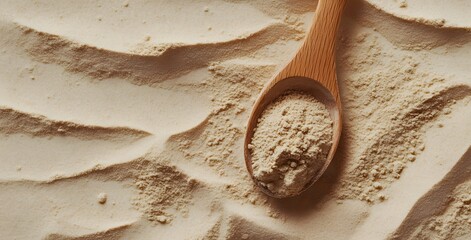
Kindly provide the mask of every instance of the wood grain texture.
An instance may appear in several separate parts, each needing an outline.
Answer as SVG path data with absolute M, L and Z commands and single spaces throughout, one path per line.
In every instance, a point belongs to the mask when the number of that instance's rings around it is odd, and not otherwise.
M 307 35 L 303 44 L 293 59 L 266 84 L 255 103 L 248 121 L 244 145 L 244 153 L 247 170 L 254 181 L 260 188 L 264 192 L 268 195 L 279 198 L 289 196 L 277 196 L 267 190 L 253 177 L 253 173 L 250 150 L 248 149 L 248 145 L 251 141 L 253 134 L 253 130 L 256 126 L 259 117 L 268 104 L 288 90 L 298 90 L 310 93 L 323 103 L 325 104 L 334 123 L 333 130 L 333 143 L 324 166 L 310 181 L 306 186 L 304 190 L 308 188 L 320 177 L 327 168 L 333 158 L 340 139 L 342 124 L 341 105 L 336 73 L 335 60 L 335 49 L 336 35 L 340 22 L 341 16 L 347 0 L 319 0 L 311 29 Z
M 341 16 L 347 0 L 320 0 L 318 4 L 312 26 L 301 48 L 289 64 L 273 79 L 272 84 L 286 78 L 295 76 L 302 77 L 306 77 L 318 81 L 331 92 L 335 99 L 339 102 L 339 93 L 336 75 L 335 58 L 335 49 L 336 35 L 340 22 Z

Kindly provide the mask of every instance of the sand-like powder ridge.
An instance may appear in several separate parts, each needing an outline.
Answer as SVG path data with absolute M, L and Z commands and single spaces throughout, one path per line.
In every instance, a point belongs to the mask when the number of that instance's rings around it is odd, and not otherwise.
M 469 64 L 471 57 L 471 23 L 468 16 L 471 2 L 460 0 L 439 1 L 403 0 L 351 0 L 346 7 L 339 32 L 336 66 L 343 109 L 342 135 L 334 159 L 314 185 L 298 196 L 284 199 L 274 199 L 259 191 L 246 170 L 243 147 L 245 128 L 252 107 L 263 87 L 300 47 L 315 13 L 317 0 L 252 0 L 56 1 L 2 0 L 0 4 L 0 231 L 1 239 L 60 239 L 65 240 L 126 239 L 301 239 L 312 240 L 335 239 L 439 239 L 471 239 L 471 123 L 471 83 Z
M 314 175 L 322 168 L 327 159 L 328 153 L 332 145 L 332 127 L 333 123 L 325 106 L 313 96 L 300 92 L 288 92 L 269 104 L 259 119 L 249 148 L 252 154 L 253 176 L 260 181 L 262 186 L 279 196 L 291 196 L 299 194 L 311 180 Z

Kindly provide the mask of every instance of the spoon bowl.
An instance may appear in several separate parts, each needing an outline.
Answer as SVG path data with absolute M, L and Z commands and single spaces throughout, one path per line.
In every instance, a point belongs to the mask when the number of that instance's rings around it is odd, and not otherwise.
M 251 153 L 248 147 L 253 136 L 253 129 L 257 126 L 257 121 L 263 111 L 272 102 L 284 93 L 291 90 L 301 91 L 316 97 L 316 99 L 325 105 L 333 122 L 333 127 L 332 146 L 328 154 L 327 159 L 324 165 L 315 176 L 312 176 L 312 178 L 302 191 L 304 191 L 316 182 L 329 165 L 335 153 L 340 139 L 341 131 L 341 105 L 337 103 L 330 91 L 323 86 L 317 81 L 304 77 L 291 77 L 282 80 L 273 85 L 267 93 L 260 97 L 255 103 L 247 128 L 252 130 L 246 132 L 244 147 L 245 162 L 249 173 L 252 178 L 264 193 L 273 197 L 279 198 L 288 197 L 284 196 L 278 195 L 269 191 L 264 187 L 253 177 L 253 173 L 251 157 Z
M 257 99 L 252 109 L 249 119 L 246 132 L 244 144 L 244 154 L 246 166 L 249 173 L 256 184 L 265 193 L 270 196 L 278 198 L 291 197 L 299 194 L 309 188 L 313 183 L 317 181 L 327 168 L 334 156 L 340 139 L 342 124 L 341 109 L 341 105 L 335 69 L 335 36 L 340 20 L 341 13 L 345 5 L 346 0 L 320 0 L 316 12 L 313 25 L 306 38 L 304 43 L 295 56 L 263 89 Z M 325 105 L 333 122 L 333 127 L 332 146 L 328 154 L 327 159 L 322 168 L 315 174 L 311 178 L 301 191 L 293 195 L 287 196 L 283 196 L 273 193 L 261 185 L 261 184 L 253 175 L 251 152 L 248 147 L 251 142 L 258 119 L 267 106 L 281 95 L 290 90 L 297 90 L 312 95 L 319 101 Z

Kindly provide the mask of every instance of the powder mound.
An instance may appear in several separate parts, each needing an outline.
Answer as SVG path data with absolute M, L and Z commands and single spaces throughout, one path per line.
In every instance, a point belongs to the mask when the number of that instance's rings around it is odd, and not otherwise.
M 328 111 L 325 106 L 314 97 L 305 93 L 294 91 L 290 91 L 283 95 L 267 106 L 258 120 L 251 143 L 248 147 L 251 151 L 253 172 L 254 177 L 268 190 L 278 196 L 291 196 L 299 194 L 312 178 L 323 166 L 327 159 L 328 153 L 332 145 L 333 123 Z
M 411 239 L 435 239 L 439 240 L 452 239 L 468 239 L 471 234 L 471 180 L 469 180 L 457 186 L 449 198 L 448 206 L 442 213 L 427 220 L 420 225 L 412 235 Z
M 133 203 L 136 208 L 144 212 L 147 220 L 155 223 L 166 224 L 172 221 L 175 214 L 171 213 L 179 213 L 185 216 L 188 211 L 187 206 L 190 202 L 192 197 L 191 193 L 196 188 L 198 184 L 195 180 L 190 178 L 180 170 L 164 161 L 156 163 L 145 161 L 138 171 L 135 183 L 139 191 Z

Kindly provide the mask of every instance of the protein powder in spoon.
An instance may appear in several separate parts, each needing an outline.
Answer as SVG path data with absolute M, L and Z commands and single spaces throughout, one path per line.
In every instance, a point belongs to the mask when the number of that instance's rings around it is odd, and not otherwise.
M 267 189 L 274 194 L 280 196 L 291 196 L 299 194 L 322 167 L 327 160 L 328 153 L 332 145 L 333 122 L 324 104 L 317 100 L 314 96 L 299 91 L 290 91 L 278 98 L 267 106 L 259 118 L 249 147 L 252 157 L 253 176 Z

